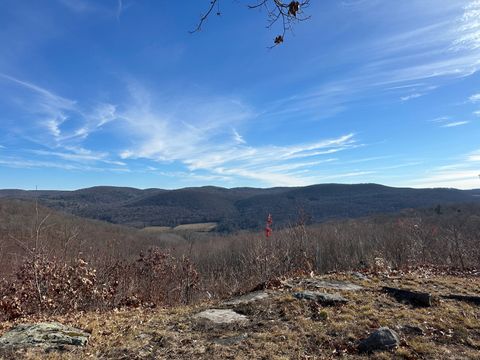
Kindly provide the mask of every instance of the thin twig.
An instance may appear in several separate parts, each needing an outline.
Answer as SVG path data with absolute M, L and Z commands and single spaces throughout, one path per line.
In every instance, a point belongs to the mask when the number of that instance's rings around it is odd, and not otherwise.
M 202 16 L 197 26 L 194 30 L 188 32 L 193 33 L 198 32 L 200 31 L 203 24 L 207 19 L 211 13 L 217 3 L 219 3 L 220 0 L 211 0 L 211 3 L 209 8 L 205 14 L 203 15 Z
M 275 37 L 274 43 L 275 44 L 267 48 L 273 48 L 283 43 L 287 31 L 293 31 L 294 24 L 308 20 L 312 17 L 310 16 L 305 16 L 304 11 L 310 4 L 310 0 L 294 1 L 285 2 L 282 0 L 258 0 L 254 3 L 246 6 L 250 9 L 265 8 L 267 15 L 267 28 L 271 28 L 282 18 L 282 34 Z M 210 5 L 206 12 L 201 17 L 197 27 L 189 33 L 199 32 L 201 29 L 203 24 L 211 14 L 216 4 L 218 7 L 221 0 L 211 0 Z M 218 16 L 221 13 L 217 12 Z

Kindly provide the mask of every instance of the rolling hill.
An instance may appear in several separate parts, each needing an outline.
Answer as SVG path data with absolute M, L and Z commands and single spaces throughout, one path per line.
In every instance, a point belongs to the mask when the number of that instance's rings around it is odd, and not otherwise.
M 280 226 L 297 220 L 300 214 L 305 214 L 314 223 L 337 218 L 352 218 L 381 213 L 390 213 L 409 208 L 423 208 L 446 204 L 480 202 L 480 190 L 461 190 L 445 188 L 425 189 L 397 188 L 374 184 L 358 184 L 354 185 L 334 184 L 322 184 L 309 186 L 288 188 L 284 187 L 263 189 L 259 188 L 235 188 L 229 189 L 211 186 L 173 190 L 153 189 L 142 189 L 103 186 L 71 191 L 46 191 L 0 190 L 0 198 L 31 200 L 37 199 L 42 205 L 79 216 L 94 219 L 141 228 L 148 226 L 177 226 L 183 224 L 206 222 L 219 222 L 218 231 L 228 231 L 262 227 L 267 213 L 272 213 L 275 223 Z

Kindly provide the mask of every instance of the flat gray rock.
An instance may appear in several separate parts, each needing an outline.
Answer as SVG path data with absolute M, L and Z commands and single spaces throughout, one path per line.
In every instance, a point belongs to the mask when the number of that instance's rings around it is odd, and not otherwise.
M 239 314 L 234 311 L 230 309 L 209 309 L 199 313 L 194 316 L 196 319 L 210 322 L 214 324 L 221 325 L 225 325 L 235 323 L 242 323 L 248 321 L 248 319 L 246 316 Z
M 340 290 L 355 291 L 363 289 L 363 287 L 352 283 L 341 281 L 331 280 L 311 279 L 307 279 L 303 282 L 307 285 L 310 286 L 317 288 L 322 288 Z
M 297 292 L 292 295 L 298 299 L 305 299 L 315 301 L 325 305 L 331 305 L 344 304 L 348 302 L 347 299 L 337 294 L 330 294 L 321 292 L 307 291 L 303 291 L 301 292 Z
M 61 349 L 67 346 L 85 346 L 88 342 L 90 334 L 80 329 L 60 324 L 56 322 L 50 323 L 26 324 L 17 325 L 6 333 L 0 338 L 0 348 L 18 348 L 41 347 L 48 349 Z
M 387 327 L 382 327 L 374 332 L 367 338 L 361 341 L 358 347 L 359 352 L 371 352 L 379 350 L 387 350 L 395 348 L 399 345 L 400 341 L 398 334 L 394 331 Z
M 252 292 L 232 299 L 225 302 L 224 301 L 224 305 L 231 306 L 232 306 L 251 303 L 256 301 L 268 298 L 270 295 L 268 292 L 264 291 L 255 291 L 257 292 Z

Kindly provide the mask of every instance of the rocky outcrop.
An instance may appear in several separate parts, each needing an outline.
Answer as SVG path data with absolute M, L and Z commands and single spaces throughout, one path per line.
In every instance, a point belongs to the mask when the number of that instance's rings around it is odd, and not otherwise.
M 41 347 L 47 349 L 57 349 L 61 350 L 67 346 L 85 346 L 88 342 L 90 334 L 80 329 L 60 324 L 56 322 L 50 323 L 26 324 L 17 325 L 0 338 L 0 348 L 8 349 L 9 348 L 20 348 Z
M 300 291 L 302 292 L 297 292 L 292 295 L 298 299 L 303 299 L 315 301 L 324 305 L 332 305 L 330 306 L 348 303 L 347 299 L 337 294 L 330 294 L 321 292 L 305 291 Z
M 349 291 L 353 291 L 362 290 L 364 287 L 349 282 L 333 280 L 313 279 L 306 279 L 301 282 L 301 285 L 309 287 L 318 288 L 341 290 Z
M 224 302 L 224 305 L 229 306 L 233 306 L 247 304 L 261 300 L 268 298 L 270 295 L 268 292 L 264 291 L 255 291 L 232 299 L 228 301 Z
M 387 327 L 382 327 L 374 332 L 367 338 L 361 341 L 358 347 L 359 352 L 371 352 L 379 350 L 387 350 L 395 348 L 399 345 L 400 341 L 398 334 L 394 331 Z
M 199 313 L 194 316 L 195 319 L 213 324 L 220 325 L 226 325 L 230 324 L 243 323 L 248 321 L 248 318 L 244 315 L 242 315 L 230 309 L 209 309 Z
M 409 290 L 390 287 L 384 287 L 382 288 L 384 292 L 388 293 L 393 296 L 396 300 L 409 303 L 416 306 L 428 307 L 432 306 L 432 296 L 430 293 L 414 291 Z

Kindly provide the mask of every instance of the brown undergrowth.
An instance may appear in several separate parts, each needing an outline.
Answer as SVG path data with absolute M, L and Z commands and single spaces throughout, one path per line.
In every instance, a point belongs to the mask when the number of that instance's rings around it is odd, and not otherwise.
M 368 279 L 362 280 L 350 273 L 334 273 L 326 275 L 321 278 L 348 281 L 363 286 L 363 290 L 351 291 L 336 290 L 350 301 L 342 306 L 324 306 L 310 301 L 294 299 L 292 292 L 309 288 L 304 276 L 291 278 L 271 283 L 270 297 L 250 304 L 231 306 L 234 310 L 247 316 L 249 320 L 245 325 L 215 326 L 206 327 L 194 319 L 194 314 L 208 308 L 228 307 L 219 302 L 204 302 L 198 305 L 151 309 L 143 308 L 121 308 L 107 311 L 75 312 L 62 316 L 41 316 L 31 317 L 22 321 L 56 320 L 88 330 L 92 335 L 88 346 L 68 352 L 46 354 L 37 350 L 24 351 L 14 354 L 19 359 L 257 359 L 367 359 L 480 359 L 480 311 L 477 305 L 444 299 L 439 296 L 450 292 L 472 294 L 480 292 L 480 283 L 478 275 L 452 275 L 418 270 L 402 273 L 367 273 Z M 387 326 L 397 331 L 401 338 L 400 346 L 392 351 L 363 355 L 357 352 L 358 341 L 380 326 Z M 435 300 L 432 307 L 418 308 L 399 302 L 381 291 L 382 286 L 395 286 L 431 292 Z M 0 322 L 0 334 L 10 328 L 15 322 Z

